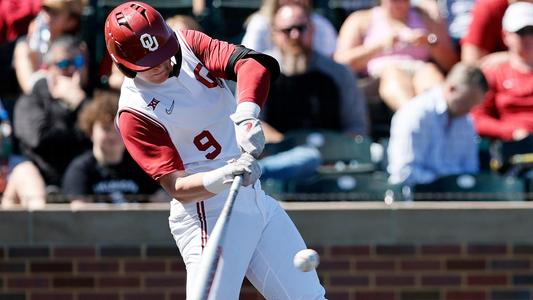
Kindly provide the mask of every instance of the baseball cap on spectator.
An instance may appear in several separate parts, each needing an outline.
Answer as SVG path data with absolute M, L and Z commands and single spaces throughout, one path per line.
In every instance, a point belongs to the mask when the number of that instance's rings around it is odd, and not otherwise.
M 516 32 L 524 28 L 529 26 L 533 26 L 533 3 L 527 2 L 517 2 L 510 5 L 506 10 L 503 18 L 502 25 L 504 31 L 511 32 Z
M 42 5 L 42 6 L 61 11 L 66 11 L 72 14 L 77 15 L 81 15 L 83 10 L 83 8 L 85 5 L 85 1 L 83 0 L 43 0 Z

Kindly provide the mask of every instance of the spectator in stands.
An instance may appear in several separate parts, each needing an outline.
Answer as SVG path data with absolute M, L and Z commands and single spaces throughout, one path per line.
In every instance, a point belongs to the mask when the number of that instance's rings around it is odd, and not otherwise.
M 474 125 L 468 114 L 471 108 L 482 101 L 488 88 L 488 84 L 481 70 L 476 67 L 460 63 L 453 67 L 442 86 L 436 87 L 416 97 L 396 112 L 392 120 L 391 133 L 388 149 L 388 156 L 389 162 L 388 169 L 390 183 L 412 185 L 420 183 L 429 183 L 442 176 L 465 173 L 477 173 L 479 168 L 478 153 Z
M 119 133 L 114 125 L 114 120 L 118 107 L 119 93 L 101 91 L 95 94 L 91 102 L 84 107 L 80 113 L 79 124 L 84 133 L 92 140 L 92 149 L 76 157 L 69 165 L 65 173 L 62 184 L 62 192 L 70 199 L 71 203 L 80 202 L 110 202 L 114 203 L 135 202 L 144 202 L 154 200 L 149 197 L 159 191 L 163 194 L 158 184 L 145 174 L 127 153 Z M 171 199 L 167 197 L 167 202 Z
M 20 93 L 15 71 L 13 65 L 13 55 L 16 39 L 27 33 L 29 24 L 36 16 L 40 9 L 40 0 L 31 0 L 5 1 L 0 0 L 0 74 L 2 74 L 2 84 L 0 84 L 0 98 L 3 98 L 3 101 L 14 101 Z M 10 106 L 11 103 L 6 103 L 6 106 Z
M 347 67 L 339 64 L 315 50 L 312 45 L 314 29 L 308 9 L 304 6 L 297 4 L 282 5 L 275 15 L 272 30 L 272 39 L 276 47 L 270 52 L 280 63 L 282 75 L 271 85 L 268 100 L 262 110 L 262 123 L 267 143 L 276 143 L 282 141 L 286 132 L 299 129 L 330 129 L 352 135 L 367 135 L 368 129 L 365 98 L 356 85 L 356 79 Z M 263 171 L 261 179 L 272 178 L 283 179 L 303 177 L 313 174 L 321 162 L 320 152 L 312 146 L 299 146 L 290 150 L 274 154 L 259 161 Z
M 516 2 L 508 7 L 503 18 L 504 41 L 508 49 L 509 59 L 499 64 L 486 67 L 484 71 L 489 83 L 490 91 L 482 104 L 473 110 L 473 115 L 478 133 L 482 136 L 504 140 L 521 140 L 533 132 L 533 3 L 525 2 Z
M 472 13 L 472 20 L 466 34 L 461 41 L 461 60 L 466 63 L 475 64 L 479 63 L 483 57 L 490 53 L 507 50 L 503 41 L 501 20 L 508 5 L 508 0 L 477 0 Z
M 367 135 L 368 129 L 366 103 L 364 96 L 357 86 L 357 79 L 347 67 L 336 63 L 331 59 L 319 53 L 312 45 L 314 31 L 309 13 L 306 7 L 298 4 L 282 5 L 275 15 L 272 32 L 272 39 L 276 48 L 270 52 L 280 63 L 282 75 L 273 84 L 270 90 L 268 100 L 263 109 L 263 120 L 270 125 L 272 130 L 265 130 L 265 134 L 268 138 L 293 129 L 330 129 L 345 132 L 352 135 Z
M 415 96 L 426 90 L 439 84 L 444 80 L 441 70 L 448 71 L 458 59 L 455 50 L 446 29 L 442 23 L 437 23 L 425 13 L 411 6 L 408 0 L 382 0 L 380 5 L 369 10 L 357 11 L 351 14 L 343 24 L 340 30 L 337 48 L 334 57 L 337 62 L 345 64 L 351 67 L 353 71 L 379 79 L 379 95 L 392 110 L 396 110 Z
M 67 166 L 74 157 L 84 151 L 88 145 L 88 141 L 79 130 L 75 127 L 78 111 L 87 99 L 81 84 L 86 76 L 86 65 L 80 41 L 70 36 L 63 36 L 52 43 L 49 51 L 44 55 L 43 62 L 47 65 L 46 77 L 36 82 L 31 94 L 25 95 L 18 99 L 15 107 L 14 122 L 15 135 L 19 140 L 22 151 L 28 160 L 17 165 L 11 173 L 2 201 L 4 205 L 19 204 L 31 206 L 42 206 L 45 202 L 47 191 L 61 186 L 61 178 Z
M 313 48 L 320 53 L 326 56 L 331 57 L 335 51 L 337 36 L 336 30 L 330 22 L 324 17 L 311 11 L 313 7 L 312 0 L 263 0 L 263 3 L 259 11 L 253 14 L 246 23 L 246 31 L 242 41 L 242 45 L 260 52 L 271 50 L 274 46 L 271 39 L 271 29 L 275 13 L 282 5 L 294 3 L 300 4 L 310 11 L 311 18 L 311 22 L 315 32 L 313 40 Z
M 42 59 L 48 48 L 51 42 L 65 34 L 74 35 L 79 31 L 81 20 L 81 15 L 84 5 L 84 0 L 43 0 L 41 11 L 30 25 L 28 35 L 19 39 L 15 47 L 14 54 L 14 64 L 19 84 L 24 93 L 29 94 L 35 82 L 42 77 L 42 73 L 36 73 L 40 68 L 43 62 Z
M 18 1 L 0 1 L 0 45 L 9 42 L 15 41 L 18 37 L 26 34 L 28 30 L 28 27 L 31 21 L 39 12 L 41 4 L 41 0 L 20 0 Z

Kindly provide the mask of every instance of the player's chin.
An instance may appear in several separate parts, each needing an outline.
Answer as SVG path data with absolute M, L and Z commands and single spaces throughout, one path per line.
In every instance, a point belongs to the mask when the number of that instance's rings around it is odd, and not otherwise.
M 169 71 L 165 70 L 167 69 L 162 69 L 161 71 L 157 73 L 150 76 L 151 82 L 154 83 L 158 84 L 162 83 L 169 78 Z

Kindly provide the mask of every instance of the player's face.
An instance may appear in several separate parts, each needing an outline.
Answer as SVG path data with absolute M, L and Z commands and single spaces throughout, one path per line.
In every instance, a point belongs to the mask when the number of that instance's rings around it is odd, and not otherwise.
M 148 70 L 143 72 L 139 72 L 138 75 L 140 78 L 148 82 L 156 84 L 160 84 L 167 80 L 172 69 L 171 62 L 170 58 L 164 62 L 159 65 L 152 68 Z

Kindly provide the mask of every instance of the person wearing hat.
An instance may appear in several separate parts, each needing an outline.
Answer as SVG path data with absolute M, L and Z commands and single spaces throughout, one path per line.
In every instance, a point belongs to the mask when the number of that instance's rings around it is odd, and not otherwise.
M 476 128 L 480 136 L 504 140 L 519 140 L 525 138 L 533 132 L 533 3 L 527 2 L 517 2 L 510 5 L 505 12 L 502 23 L 504 34 L 504 42 L 508 48 L 508 59 L 499 64 L 486 66 L 483 70 L 489 83 L 490 90 L 482 104 L 475 108 L 472 113 L 474 118 Z
M 51 42 L 63 35 L 76 35 L 79 31 L 82 11 L 85 5 L 85 0 L 43 0 L 40 12 L 30 25 L 27 35 L 20 38 L 15 47 L 13 62 L 19 84 L 23 93 L 27 94 L 31 92 L 33 85 L 38 79 L 42 78 L 42 73 L 37 72 L 41 67 L 43 55 L 46 53 Z

